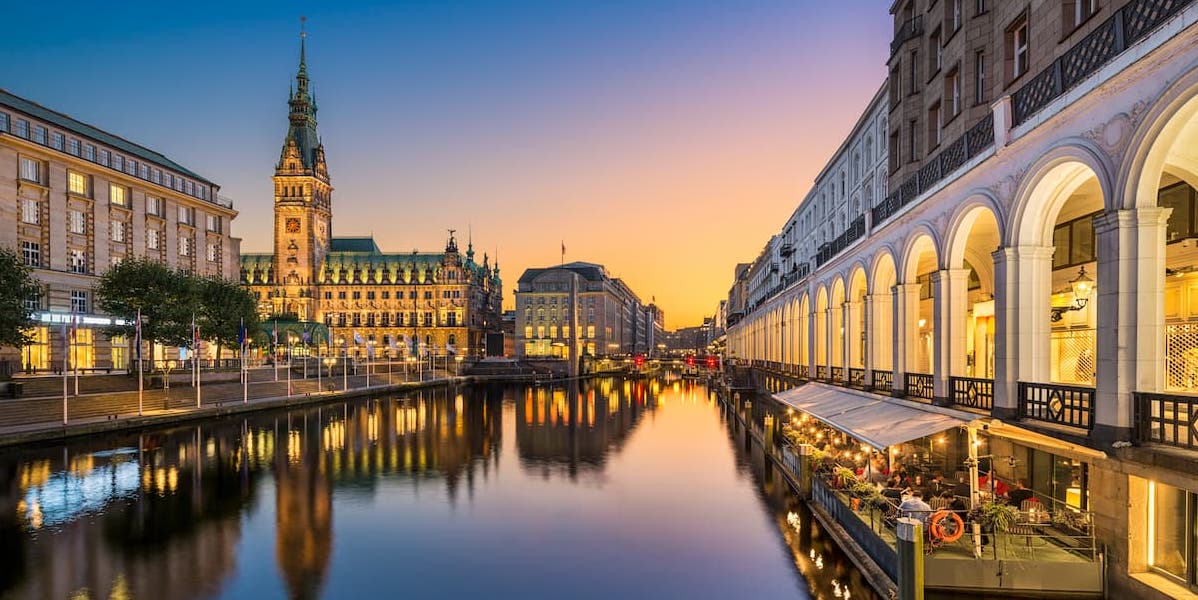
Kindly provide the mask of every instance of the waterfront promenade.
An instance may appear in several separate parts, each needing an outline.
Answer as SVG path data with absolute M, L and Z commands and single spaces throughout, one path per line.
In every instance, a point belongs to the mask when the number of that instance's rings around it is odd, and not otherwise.
M 421 374 L 399 370 L 371 372 L 368 386 L 366 374 L 305 379 L 294 374 L 289 383 L 283 368 L 277 372 L 271 367 L 248 369 L 249 383 L 245 386 L 237 379 L 200 383 L 200 404 L 197 408 L 195 387 L 174 382 L 167 390 L 160 387 L 143 389 L 140 416 L 137 390 L 121 390 L 87 391 L 112 387 L 115 379 L 121 387 L 136 386 L 136 377 L 94 376 L 80 378 L 80 394 L 74 395 L 74 380 L 68 377 L 67 424 L 63 424 L 63 396 L 59 394 L 0 400 L 0 446 L 90 434 L 300 404 L 334 398 L 357 396 L 448 384 L 467 380 L 444 370 L 426 371 Z M 29 386 L 39 391 L 61 385 L 61 378 L 44 378 Z

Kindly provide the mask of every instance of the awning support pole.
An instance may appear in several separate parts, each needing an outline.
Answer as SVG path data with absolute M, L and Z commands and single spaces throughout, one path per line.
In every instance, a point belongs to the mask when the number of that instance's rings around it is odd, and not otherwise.
M 978 508 L 978 482 L 979 478 L 978 471 L 978 435 L 976 427 L 971 426 L 967 427 L 968 435 L 968 453 L 970 501 L 970 506 L 972 510 Z

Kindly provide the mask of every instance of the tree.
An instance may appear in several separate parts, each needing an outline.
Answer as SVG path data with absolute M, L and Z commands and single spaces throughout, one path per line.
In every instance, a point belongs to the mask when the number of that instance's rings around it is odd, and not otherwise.
M 13 249 L 0 249 L 0 345 L 18 347 L 24 346 L 32 342 L 32 329 L 37 325 L 33 318 L 33 312 L 28 306 L 27 302 L 30 298 L 40 296 L 41 289 L 30 268 L 24 264 Z
M 93 289 L 96 299 L 96 306 L 103 312 L 125 320 L 129 324 L 109 326 L 106 331 L 110 335 L 122 335 L 131 340 L 135 334 L 133 323 L 140 309 L 142 317 L 142 338 L 153 343 L 181 346 L 189 345 L 191 340 L 190 321 L 198 304 L 197 291 L 190 275 L 172 270 L 160 263 L 144 259 L 128 259 L 114 266 L 105 273 Z
M 197 319 L 200 325 L 202 337 L 215 341 L 218 345 L 217 356 L 218 361 L 222 347 L 237 347 L 239 343 L 239 331 L 243 324 L 247 332 L 247 338 L 251 339 L 260 326 L 255 301 L 250 292 L 238 284 L 216 277 L 206 277 L 198 281 L 200 303 L 198 308 Z

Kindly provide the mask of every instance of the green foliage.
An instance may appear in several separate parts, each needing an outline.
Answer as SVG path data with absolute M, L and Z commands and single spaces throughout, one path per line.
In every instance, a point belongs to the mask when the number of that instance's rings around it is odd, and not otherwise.
M 1008 532 L 1017 521 L 1019 517 L 1019 512 L 1017 508 L 1000 502 L 990 501 L 984 501 L 976 510 L 974 520 L 996 532 Z
M 28 344 L 31 340 L 31 328 L 35 326 L 32 311 L 27 308 L 25 302 L 28 298 L 40 295 L 41 289 L 29 268 L 25 265 L 15 251 L 7 249 L 0 249 L 0 345 L 18 347 Z
M 259 324 L 252 296 L 238 284 L 213 277 L 202 277 L 183 271 L 173 271 L 158 262 L 142 259 L 125 260 L 106 272 L 94 288 L 97 307 L 108 314 L 127 320 L 130 325 L 108 327 L 109 335 L 124 335 L 131 339 L 134 334 L 133 322 L 140 308 L 142 316 L 142 335 L 144 340 L 168 345 L 189 346 L 192 340 L 191 326 L 193 317 L 200 328 L 202 337 L 225 346 L 237 347 L 239 325 L 243 319 L 252 336 Z

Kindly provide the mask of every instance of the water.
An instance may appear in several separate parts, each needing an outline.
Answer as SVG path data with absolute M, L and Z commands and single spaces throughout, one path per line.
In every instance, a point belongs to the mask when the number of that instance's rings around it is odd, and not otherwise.
M 702 385 L 686 382 L 604 380 L 570 387 L 475 387 L 308 407 L 10 452 L 0 456 L 0 598 L 177 599 L 210 598 L 745 598 L 874 597 L 757 449 L 746 447 L 744 434 Z

